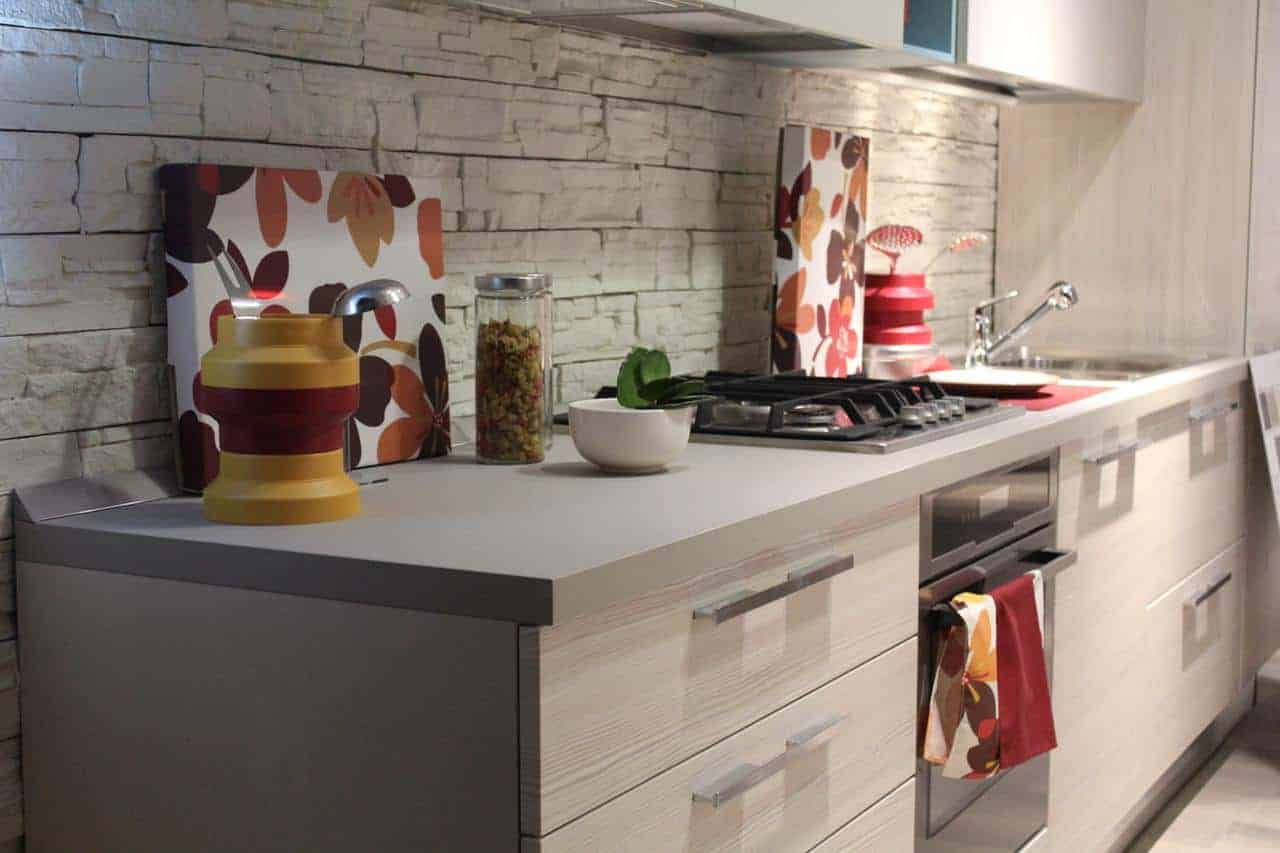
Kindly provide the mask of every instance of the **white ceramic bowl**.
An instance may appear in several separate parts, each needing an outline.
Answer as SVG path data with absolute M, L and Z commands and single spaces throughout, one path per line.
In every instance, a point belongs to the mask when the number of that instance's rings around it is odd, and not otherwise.
M 584 458 L 610 473 L 639 474 L 660 472 L 681 455 L 688 444 L 696 407 L 690 406 L 677 409 L 631 409 L 623 407 L 616 399 L 593 399 L 571 403 L 569 409 L 570 432 L 577 450 Z

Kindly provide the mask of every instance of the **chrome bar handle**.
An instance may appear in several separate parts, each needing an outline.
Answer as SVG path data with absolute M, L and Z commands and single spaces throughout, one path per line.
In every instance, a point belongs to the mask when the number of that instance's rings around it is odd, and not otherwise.
M 802 589 L 833 577 L 853 568 L 855 564 L 854 556 L 850 555 L 816 563 L 790 571 L 786 580 L 762 590 L 744 589 L 696 608 L 691 612 L 695 620 L 708 620 L 717 625 L 787 596 Z
M 1101 465 L 1114 461 L 1122 457 L 1136 452 L 1151 445 L 1153 441 L 1149 438 L 1140 438 L 1130 441 L 1121 443 L 1105 451 L 1083 455 L 1082 460 L 1086 463 Z
M 707 785 L 693 790 L 692 796 L 694 801 L 708 803 L 714 808 L 718 808 L 759 784 L 769 775 L 761 765 L 749 763 L 742 763 Z
M 1227 401 L 1192 410 L 1188 415 L 1188 421 L 1193 424 L 1197 424 L 1215 420 L 1228 414 L 1233 411 L 1238 410 L 1240 405 L 1238 401 Z
M 799 730 L 786 739 L 784 751 L 763 764 L 744 762 L 740 763 L 708 784 L 695 788 L 692 793 L 693 800 L 710 804 L 714 808 L 718 808 L 753 788 L 782 770 L 790 759 L 818 742 L 820 737 L 833 731 L 848 718 L 847 714 L 829 716 Z
M 1231 572 L 1227 573 L 1212 583 L 1202 591 L 1196 595 L 1187 599 L 1186 605 L 1191 608 L 1198 608 L 1214 596 L 1219 591 L 1223 588 L 1232 580 L 1233 576 Z
M 804 728 L 787 738 L 786 745 L 788 750 L 814 745 L 822 735 L 831 733 L 849 717 L 846 713 L 827 717 Z

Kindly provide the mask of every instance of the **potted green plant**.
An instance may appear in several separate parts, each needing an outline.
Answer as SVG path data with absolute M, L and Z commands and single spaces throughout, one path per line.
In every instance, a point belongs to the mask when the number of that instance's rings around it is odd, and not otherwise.
M 570 432 L 576 447 L 583 457 L 605 470 L 614 473 L 639 474 L 661 472 L 682 454 L 687 445 L 697 405 L 714 397 L 707 393 L 704 379 L 691 376 L 672 376 L 669 358 L 660 350 L 634 348 L 622 364 L 618 373 L 616 398 L 586 400 L 572 403 L 569 408 Z

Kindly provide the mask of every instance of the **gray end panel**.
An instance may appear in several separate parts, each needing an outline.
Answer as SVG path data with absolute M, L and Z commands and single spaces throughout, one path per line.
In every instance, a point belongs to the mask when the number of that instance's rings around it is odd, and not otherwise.
M 29 851 L 189 851 L 516 850 L 518 845 L 516 628 L 513 624 L 27 563 L 19 563 L 27 836 Z

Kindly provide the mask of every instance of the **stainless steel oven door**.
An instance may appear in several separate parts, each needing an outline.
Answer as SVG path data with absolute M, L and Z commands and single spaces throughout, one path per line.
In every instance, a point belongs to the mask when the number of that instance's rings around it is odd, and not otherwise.
M 920 582 L 924 583 L 971 562 L 1056 521 L 1058 489 L 1058 455 L 1055 451 L 984 473 L 922 497 Z
M 946 851 L 950 853 L 1016 851 L 1047 824 L 1050 755 L 1045 755 L 984 780 L 958 780 L 943 777 L 939 768 L 918 758 L 916 851 Z M 1009 545 L 989 557 L 930 582 L 920 589 L 920 650 L 918 720 L 922 739 L 940 633 L 934 608 L 962 591 L 987 592 L 1037 568 L 1044 573 L 1045 651 L 1052 686 L 1053 605 L 1056 573 L 1075 562 L 1075 553 L 1052 549 L 1055 531 L 1051 526 Z

